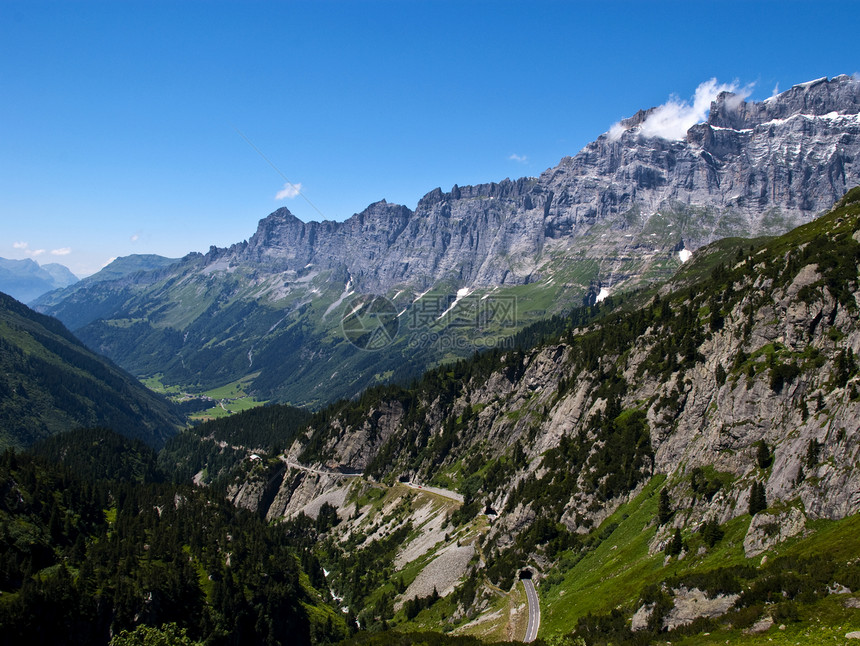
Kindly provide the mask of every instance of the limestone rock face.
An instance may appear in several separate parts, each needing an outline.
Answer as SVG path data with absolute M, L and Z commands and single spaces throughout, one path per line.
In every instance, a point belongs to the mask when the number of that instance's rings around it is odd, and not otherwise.
M 802 532 L 805 528 L 805 516 L 798 508 L 792 508 L 786 512 L 777 514 L 760 513 L 754 516 L 744 539 L 744 550 L 747 557 L 753 557 L 763 553 L 775 545 Z
M 344 266 L 360 289 L 379 293 L 407 282 L 423 287 L 449 277 L 465 285 L 506 285 L 533 282 L 540 274 L 553 250 L 581 250 L 593 257 L 646 254 L 678 246 L 692 250 L 723 236 L 776 234 L 823 212 L 860 179 L 860 83 L 847 75 L 800 85 L 762 103 L 748 103 L 727 92 L 713 102 L 707 122 L 691 127 L 683 141 L 647 136 L 642 127 L 648 111 L 623 122 L 624 132 L 604 134 L 573 157 L 567 157 L 539 177 L 430 191 L 413 210 L 381 200 L 343 222 L 301 222 L 284 207 L 260 222 L 257 232 L 246 244 L 222 252 L 231 264 L 253 264 L 296 273 L 311 265 L 318 271 Z M 661 220 L 667 213 L 697 208 L 696 216 L 673 233 L 662 229 Z
M 717 617 L 726 613 L 734 604 L 740 595 L 721 595 L 711 598 L 697 588 L 688 589 L 683 586 L 674 591 L 674 606 L 663 619 L 663 627 L 669 630 L 692 623 L 696 619 L 702 617 Z

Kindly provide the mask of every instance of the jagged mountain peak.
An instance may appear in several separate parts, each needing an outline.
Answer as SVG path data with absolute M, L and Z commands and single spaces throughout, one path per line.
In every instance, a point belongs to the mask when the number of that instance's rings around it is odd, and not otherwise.
M 638 140 L 644 139 L 649 140 L 684 141 L 683 128 L 676 127 L 684 120 L 693 129 L 704 123 L 716 128 L 750 129 L 769 121 L 788 118 L 796 115 L 821 116 L 833 113 L 842 114 L 857 114 L 860 110 L 860 81 L 848 75 L 840 75 L 830 80 L 826 77 L 794 86 L 786 91 L 760 102 L 746 102 L 747 91 L 724 90 L 718 93 L 706 114 L 702 111 L 699 121 L 695 120 L 696 111 L 694 107 L 671 101 L 664 105 L 640 110 L 632 116 L 621 120 L 599 138 L 614 143 L 624 138 L 623 145 L 635 145 Z
M 798 146 L 807 132 L 789 128 L 759 137 L 746 131 L 764 123 L 797 115 L 856 114 L 860 107 L 860 82 L 846 75 L 799 85 L 767 101 L 746 103 L 742 93 L 722 92 L 712 104 L 708 120 L 689 129 L 685 140 L 641 136 L 649 119 L 660 117 L 661 106 L 641 111 L 619 123 L 622 133 L 612 130 L 540 176 L 467 186 L 454 185 L 448 193 L 437 187 L 423 196 L 414 210 L 382 200 L 342 222 L 303 222 L 283 207 L 261 221 L 257 232 L 250 242 L 246 258 L 273 263 L 295 272 L 310 264 L 322 268 L 345 267 L 364 289 L 383 292 L 399 284 L 419 281 L 423 286 L 451 277 L 463 285 L 523 284 L 535 280 L 542 265 L 541 253 L 552 240 L 585 234 L 594 225 L 637 209 L 647 218 L 659 212 L 661 206 L 672 202 L 705 208 L 734 208 L 742 210 L 744 222 L 716 222 L 705 231 L 686 236 L 691 249 L 724 235 L 778 233 L 830 207 L 852 184 L 848 177 L 858 175 L 844 141 L 839 136 L 860 126 L 852 121 L 819 124 L 826 132 L 815 132 L 811 143 L 826 143 L 819 149 L 801 150 L 797 160 L 787 160 L 783 151 Z M 776 207 L 789 219 L 775 232 L 757 222 L 763 213 Z M 501 266 L 486 254 L 521 257 L 527 249 L 533 261 Z M 786 175 L 782 171 L 787 161 L 796 167 Z M 617 222 L 613 226 L 628 228 L 629 222 Z M 489 235 L 494 244 L 481 244 Z M 815 165 L 811 173 L 800 168 Z M 813 194 L 798 200 L 800 193 Z M 811 183 L 823 184 L 806 190 Z
M 860 81 L 846 75 L 841 75 L 829 80 L 826 77 L 794 86 L 788 90 L 761 102 L 738 101 L 737 96 L 730 93 L 723 93 L 712 103 L 707 123 L 712 126 L 736 129 L 748 129 L 776 119 L 785 119 L 796 115 L 823 116 L 832 113 L 851 115 L 860 112 Z

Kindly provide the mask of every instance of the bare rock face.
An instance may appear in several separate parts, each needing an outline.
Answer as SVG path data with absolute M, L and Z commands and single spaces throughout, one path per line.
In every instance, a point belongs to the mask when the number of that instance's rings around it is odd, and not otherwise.
M 775 625 L 773 620 L 770 616 L 766 616 L 758 620 L 754 625 L 749 628 L 744 630 L 744 634 L 759 634 L 765 632 Z
M 348 483 L 342 478 L 332 475 L 302 472 L 294 469 L 289 471 L 283 480 L 266 512 L 267 519 L 272 520 L 293 516 L 301 512 L 315 519 L 322 505 L 326 503 L 330 504 L 338 510 L 342 510 L 348 491 Z
M 787 511 L 779 514 L 760 513 L 753 517 L 744 540 L 744 548 L 745 554 L 748 558 L 760 555 L 786 539 L 797 535 L 804 531 L 806 524 L 806 519 L 803 513 L 797 508 L 792 508 Z
M 663 627 L 670 631 L 678 627 L 690 624 L 695 620 L 702 617 L 717 617 L 726 613 L 734 604 L 740 595 L 718 595 L 712 598 L 708 597 L 706 593 L 696 588 L 688 589 L 682 586 L 681 588 L 674 590 L 674 606 L 663 619 Z
M 654 610 L 654 603 L 650 604 L 643 604 L 634 614 L 631 621 L 631 630 L 635 632 L 647 629 L 649 620 Z
M 266 483 L 265 481 L 256 477 L 250 477 L 228 488 L 227 499 L 236 506 L 242 508 L 247 509 L 253 512 L 256 511 L 262 498 Z
M 333 457 L 332 461 L 326 466 L 335 468 L 347 466 L 354 471 L 364 471 L 380 448 L 397 430 L 403 414 L 403 406 L 398 402 L 391 402 L 380 409 L 374 411 L 355 428 L 350 428 L 348 432 L 340 432 L 333 435 L 327 450 Z
M 280 271 L 299 272 L 309 265 L 321 270 L 344 266 L 362 290 L 381 292 L 406 282 L 422 287 L 450 277 L 464 285 L 503 285 L 531 283 L 540 273 L 553 252 L 581 250 L 591 257 L 643 256 L 657 249 L 695 248 L 722 237 L 781 233 L 827 209 L 860 179 L 860 82 L 845 75 L 796 86 L 762 103 L 746 103 L 734 94 L 724 93 L 712 104 L 708 121 L 692 127 L 682 141 L 645 135 L 642 126 L 649 113 L 644 111 L 623 123 L 624 131 L 604 134 L 573 157 L 568 157 L 539 177 L 431 191 L 420 201 L 415 210 L 381 201 L 343 222 L 301 222 L 283 207 L 262 221 L 248 244 L 228 251 L 229 263 L 269 264 Z M 666 214 L 683 212 L 692 215 L 672 232 Z
M 723 615 L 733 606 L 739 595 L 718 595 L 714 597 L 710 597 L 704 592 L 696 588 L 688 589 L 683 586 L 669 591 L 672 596 L 673 605 L 663 618 L 662 627 L 666 630 L 673 630 L 678 627 L 690 624 L 697 619 L 705 617 L 711 618 Z M 651 603 L 641 605 L 632 618 L 631 625 L 631 630 L 635 632 L 647 629 L 649 621 L 654 610 L 655 604 Z
M 441 597 L 447 596 L 460 581 L 466 572 L 469 563 L 475 553 L 473 545 L 465 545 L 461 546 L 451 545 L 443 549 L 421 572 L 409 586 L 402 596 L 403 601 L 417 597 L 428 597 L 435 589 Z

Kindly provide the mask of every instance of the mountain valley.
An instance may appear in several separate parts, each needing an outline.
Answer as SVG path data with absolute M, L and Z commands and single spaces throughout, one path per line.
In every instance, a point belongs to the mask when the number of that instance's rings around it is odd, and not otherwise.
M 528 642 L 546 646 L 685 644 L 831 644 L 860 637 L 860 80 L 842 75 L 797 85 L 758 104 L 724 92 L 711 105 L 707 119 L 673 140 L 653 134 L 659 107 L 638 112 L 540 176 L 429 192 L 414 209 L 381 201 L 343 222 L 302 222 L 286 209 L 273 212 L 245 242 L 178 259 L 149 255 L 121 257 L 91 277 L 41 296 L 29 307 L 0 293 L 0 629 L 9 643 L 241 645 L 249 644 L 462 645 Z
M 646 135 L 655 110 L 640 111 L 540 176 L 429 192 L 414 209 L 381 201 L 343 222 L 302 222 L 283 208 L 263 219 L 249 241 L 188 256 L 175 263 L 111 279 L 94 276 L 89 283 L 46 295 L 34 302 L 35 309 L 59 318 L 89 346 L 141 378 L 160 374 L 163 384 L 200 392 L 247 378 L 249 393 L 258 399 L 318 407 L 382 382 L 405 382 L 438 363 L 495 347 L 524 326 L 573 307 L 670 277 L 689 253 L 717 239 L 781 234 L 825 211 L 859 181 L 860 83 L 851 77 L 841 76 L 798 85 L 762 103 L 745 103 L 739 95 L 724 93 L 713 103 L 707 122 L 692 127 L 679 141 Z M 396 318 L 384 344 L 371 350 L 344 337 L 344 320 L 370 296 L 384 296 Z
M 130 437 L 141 439 L 159 448 L 182 427 L 183 417 L 171 403 L 154 394 L 110 361 L 90 351 L 57 320 L 37 313 L 5 294 L 0 295 L 0 447 L 25 448 L 53 434 L 79 427 L 94 426 L 110 427 Z

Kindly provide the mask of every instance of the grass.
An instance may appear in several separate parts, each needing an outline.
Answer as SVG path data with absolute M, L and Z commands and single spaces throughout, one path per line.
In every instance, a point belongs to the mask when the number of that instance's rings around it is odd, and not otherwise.
M 201 393 L 202 395 L 207 396 L 213 399 L 230 399 L 243 397 L 247 397 L 246 387 L 249 386 L 258 373 L 245 376 L 240 379 L 220 387 L 215 388 Z
M 466 624 L 454 631 L 458 634 L 474 636 L 488 642 L 513 641 L 521 641 L 524 637 L 528 622 L 527 605 L 527 599 L 524 587 L 520 581 L 516 581 L 511 591 L 505 592 L 497 588 L 490 588 L 492 596 L 490 600 L 489 606 L 477 621 Z
M 652 525 L 657 512 L 659 491 L 664 481 L 664 476 L 655 476 L 634 500 L 620 507 L 597 529 L 598 533 L 617 523 L 617 527 L 593 550 L 564 573 L 561 581 L 547 589 L 546 584 L 538 586 L 542 612 L 541 635 L 557 632 L 569 632 L 579 618 L 589 613 L 600 613 L 620 605 L 635 602 L 644 583 L 663 571 L 663 554 L 648 556 L 648 545 L 656 530 Z
M 575 627 L 578 619 L 589 613 L 604 614 L 617 607 L 630 617 L 635 611 L 641 591 L 647 584 L 658 584 L 669 577 L 709 571 L 734 565 L 761 566 L 762 556 L 745 558 L 743 543 L 751 518 L 745 514 L 722 525 L 724 536 L 717 544 L 700 555 L 697 550 L 705 544 L 700 534 L 687 530 L 681 531 L 690 548 L 684 559 L 667 558 L 662 551 L 649 556 L 648 547 L 657 530 L 654 522 L 663 476 L 656 476 L 636 498 L 618 509 L 592 535 L 606 537 L 581 558 L 570 553 L 563 555 L 556 566 L 538 586 L 542 613 L 541 636 L 570 633 Z M 847 632 L 860 630 L 860 612 L 841 605 L 851 595 L 832 595 L 807 603 L 797 602 L 799 621 L 787 624 L 782 631 L 777 625 L 762 634 L 748 635 L 725 624 L 707 634 L 687 636 L 673 634 L 666 637 L 674 644 L 743 644 L 824 644 L 843 643 Z M 805 559 L 826 554 L 841 562 L 854 561 L 860 554 L 860 514 L 839 521 L 823 520 L 810 521 L 807 525 L 810 531 L 787 540 L 766 553 L 770 561 L 779 556 L 790 556 Z M 771 612 L 767 605 L 764 614 Z
M 224 401 L 209 409 L 190 415 L 188 419 L 198 421 L 204 421 L 226 417 L 230 415 L 264 405 L 266 401 L 256 399 L 252 397 L 244 397 L 233 401 Z
M 224 417 L 260 406 L 265 405 L 267 401 L 257 399 L 248 395 L 246 390 L 253 380 L 260 373 L 254 373 L 222 386 L 199 393 L 192 392 L 178 385 L 164 385 L 163 380 L 163 374 L 158 374 L 140 379 L 141 383 L 154 392 L 168 396 L 175 402 L 179 402 L 189 398 L 200 398 L 205 397 L 218 402 L 210 408 L 190 415 L 188 420 L 199 421 L 206 421 Z
M 181 395 L 182 389 L 176 385 L 165 385 L 162 380 L 163 376 L 162 372 L 158 374 L 144 378 L 139 378 L 142 384 L 149 389 L 159 394 L 172 395 Z

